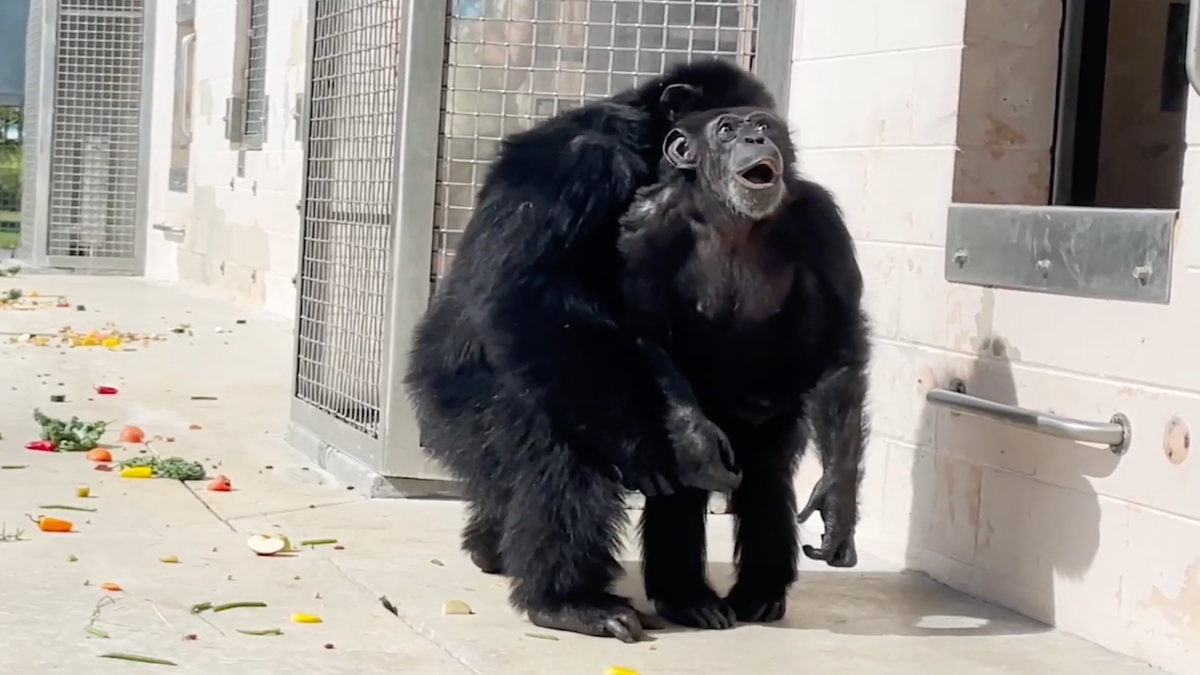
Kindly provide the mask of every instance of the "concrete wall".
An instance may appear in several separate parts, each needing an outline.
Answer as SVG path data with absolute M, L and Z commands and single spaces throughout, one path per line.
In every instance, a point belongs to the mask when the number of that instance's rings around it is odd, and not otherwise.
M 149 232 L 147 274 L 154 278 L 195 282 L 216 288 L 232 299 L 284 315 L 294 315 L 295 295 L 291 280 L 297 268 L 299 221 L 296 205 L 301 196 L 302 146 L 295 138 L 294 108 L 297 94 L 303 92 L 306 45 L 307 2 L 303 0 L 270 0 L 268 19 L 266 92 L 270 99 L 267 138 L 261 150 L 246 151 L 244 176 L 238 177 L 238 150 L 224 138 L 224 101 L 235 91 L 235 58 L 241 51 L 236 39 L 239 0 L 203 0 L 196 8 L 195 108 L 189 189 L 186 195 L 168 191 L 176 49 L 175 0 L 159 0 L 158 11 L 154 125 L 151 134 L 153 146 L 153 180 L 150 201 L 150 222 L 185 227 L 183 239 L 153 229 Z
M 947 284 L 942 276 L 947 207 L 951 200 L 1046 204 L 1060 0 L 798 0 L 791 109 L 805 171 L 837 192 L 857 240 L 875 332 L 872 403 L 874 428 L 863 489 L 861 537 L 869 546 L 949 584 L 1178 673 L 1200 674 L 1200 458 L 1188 458 L 1186 424 L 1200 421 L 1200 363 L 1193 352 L 1200 324 L 1200 235 L 1188 222 L 1200 215 L 1200 99 L 1192 95 L 1171 304 L 1162 306 L 1101 301 Z M 1119 461 L 1106 452 L 927 408 L 923 395 L 955 378 L 965 380 L 972 394 L 1039 410 L 1101 421 L 1123 410 L 1134 426 L 1132 449 Z M 817 469 L 807 460 L 799 486 L 806 493 Z

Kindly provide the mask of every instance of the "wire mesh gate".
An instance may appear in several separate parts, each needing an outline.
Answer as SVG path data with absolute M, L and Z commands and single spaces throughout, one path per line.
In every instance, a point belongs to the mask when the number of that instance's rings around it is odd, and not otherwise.
M 560 111 L 650 79 L 670 64 L 713 55 L 757 71 L 784 102 L 791 47 L 791 0 L 399 0 L 311 0 L 306 155 L 293 416 L 293 442 L 341 449 L 383 475 L 436 478 L 442 476 L 421 457 L 415 423 L 399 386 L 412 327 L 424 310 L 435 283 L 452 265 L 454 248 L 470 216 L 475 194 L 501 138 Z
M 25 254 L 38 264 L 92 271 L 141 272 L 144 255 L 148 144 L 142 143 L 143 130 L 148 128 L 150 84 L 146 64 L 152 49 L 153 3 L 145 0 L 33 0 L 28 36 L 27 135 L 27 194 L 23 231 L 27 233 Z

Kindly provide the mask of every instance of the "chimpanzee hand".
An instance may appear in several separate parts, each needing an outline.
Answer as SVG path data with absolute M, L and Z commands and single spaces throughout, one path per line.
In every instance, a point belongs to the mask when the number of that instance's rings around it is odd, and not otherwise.
M 848 487 L 825 474 L 814 488 L 807 503 L 796 518 L 799 523 L 803 523 L 815 512 L 820 513 L 824 524 L 824 532 L 820 549 L 805 544 L 801 550 L 809 559 L 825 561 L 831 567 L 853 567 L 858 563 L 854 537 L 857 515 L 857 492 L 855 482 L 850 479 Z
M 741 477 L 729 439 L 723 431 L 697 408 L 692 405 L 673 404 L 667 414 L 666 425 L 669 439 L 673 446 L 679 484 L 715 492 L 731 492 L 740 485 Z

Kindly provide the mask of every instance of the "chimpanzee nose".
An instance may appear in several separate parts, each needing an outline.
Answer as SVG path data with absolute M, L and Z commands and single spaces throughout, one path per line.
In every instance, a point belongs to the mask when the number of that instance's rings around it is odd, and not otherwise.
M 748 135 L 743 138 L 744 142 L 751 144 L 757 144 L 761 145 L 765 143 L 765 139 L 761 136 L 753 135 Z

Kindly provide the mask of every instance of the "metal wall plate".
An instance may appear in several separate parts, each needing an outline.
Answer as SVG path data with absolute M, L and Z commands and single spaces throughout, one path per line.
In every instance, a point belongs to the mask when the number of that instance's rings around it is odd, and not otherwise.
M 174 192 L 184 193 L 188 192 L 188 179 L 189 171 L 187 167 L 174 167 L 169 169 L 168 178 L 168 190 Z
M 948 282 L 1045 292 L 1080 297 L 1168 304 L 1170 297 L 1173 232 L 1178 212 L 1170 210 L 954 204 L 949 209 L 945 255 L 945 277 Z
M 196 0 L 177 0 L 177 12 L 176 23 L 183 23 L 194 20 L 196 9 Z
M 241 143 L 244 139 L 246 113 L 245 99 L 238 97 L 228 97 L 226 103 L 224 121 L 224 138 L 234 143 Z

